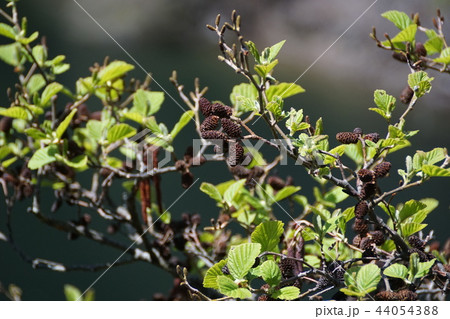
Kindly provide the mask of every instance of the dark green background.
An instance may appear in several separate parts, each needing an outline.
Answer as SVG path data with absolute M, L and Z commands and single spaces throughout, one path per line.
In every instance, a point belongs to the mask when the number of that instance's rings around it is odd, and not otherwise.
M 210 87 L 207 97 L 228 102 L 231 88 L 244 80 L 217 60 L 218 50 L 215 35 L 204 27 L 206 23 L 212 24 L 218 12 L 227 17 L 234 8 L 243 16 L 243 33 L 261 49 L 286 38 L 286 44 L 279 57 L 280 62 L 275 77 L 286 82 L 293 81 L 370 5 L 372 1 L 236 1 L 146 1 L 142 0 L 124 1 L 113 0 L 91 1 L 78 1 L 177 101 L 181 102 L 168 79 L 173 69 L 178 70 L 180 82 L 185 83 L 188 90 L 192 88 L 193 78 L 200 77 L 202 85 Z M 330 135 L 359 126 L 367 132 L 376 131 L 385 134 L 385 124 L 379 116 L 367 109 L 373 106 L 373 90 L 381 88 L 398 97 L 406 82 L 408 68 L 390 58 L 390 54 L 377 48 L 368 36 L 372 26 L 377 26 L 379 35 L 388 32 L 394 35 L 395 29 L 379 15 L 386 10 L 395 9 L 422 13 L 422 24 L 429 26 L 435 9 L 440 7 L 444 15 L 450 17 L 450 7 L 447 1 L 403 1 L 377 2 L 298 82 L 307 92 L 286 101 L 287 107 L 303 108 L 313 121 L 323 115 L 326 132 Z M 30 28 L 47 37 L 50 57 L 65 53 L 72 68 L 57 80 L 74 89 L 74 81 L 80 77 L 89 75 L 88 67 L 95 62 L 101 63 L 106 55 L 134 63 L 72 0 L 55 1 L 45 0 L 38 1 L 24 0 L 19 3 L 20 14 L 28 17 Z M 100 263 L 115 260 L 121 253 L 83 239 L 68 241 L 65 234 L 40 224 L 32 215 L 27 214 L 25 203 L 15 209 L 13 216 L 14 235 L 19 245 L 29 256 L 59 261 L 69 264 Z M 63 285 L 68 282 L 84 290 L 97 278 L 100 273 L 75 272 L 69 274 L 33 269 L 18 256 L 7 243 L 0 242 L 0 281 L 5 285 L 13 283 L 22 288 L 24 300 L 64 300 Z M 438 146 L 449 147 L 450 89 L 450 76 L 430 72 L 435 78 L 433 92 L 421 100 L 414 111 L 408 118 L 408 129 L 419 129 L 422 133 L 412 139 L 415 148 L 427 151 Z M 154 292 L 168 293 L 171 285 L 171 277 L 155 267 L 138 263 L 111 269 L 95 286 L 97 300 L 150 300 Z M 230 178 L 223 163 L 208 163 L 194 173 L 200 179 L 191 191 L 171 208 L 171 213 L 177 217 L 183 212 L 202 214 L 204 226 L 217 212 L 214 203 L 197 189 L 202 181 L 217 183 Z M 440 205 L 429 218 L 427 231 L 434 229 L 439 240 L 445 241 L 448 236 L 450 198 L 448 179 L 437 179 L 399 196 L 394 201 L 432 197 L 440 199 Z M 301 192 L 311 198 L 310 189 L 314 184 L 301 168 L 290 165 L 276 170 L 281 177 L 291 175 L 304 188 Z M 163 175 L 164 201 L 167 208 L 182 192 L 178 174 Z M 172 127 L 182 112 L 174 102 L 167 97 L 157 119 Z M 412 147 L 394 154 L 392 176 L 381 184 L 381 188 L 395 186 L 399 179 L 395 170 L 404 167 L 404 157 L 414 152 Z M 14 83 L 14 75 L 9 67 L 0 64 L 0 106 L 7 106 L 6 88 Z M 191 124 L 176 141 L 180 157 L 194 132 Z M 65 206 L 57 213 L 63 218 L 75 218 L 74 210 Z M 1 200 L 0 231 L 4 231 L 4 204 Z M 132 76 L 143 79 L 146 74 L 137 66 Z M 276 209 L 275 215 L 282 220 L 289 221 L 280 209 Z M 94 219 L 94 226 L 104 232 L 106 225 Z M 43 199 L 43 209 L 49 209 L 52 201 Z M 257 130 L 265 131 L 262 122 L 255 126 Z M 396 115 L 405 108 L 399 103 Z M 90 102 L 89 107 L 94 108 L 100 107 Z M 355 204 L 348 200 L 345 207 Z M 161 90 L 153 83 L 153 90 Z

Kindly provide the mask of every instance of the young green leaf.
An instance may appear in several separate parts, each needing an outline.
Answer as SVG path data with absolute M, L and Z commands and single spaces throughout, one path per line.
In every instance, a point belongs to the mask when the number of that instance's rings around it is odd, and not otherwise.
M 54 82 L 47 85 L 47 86 L 42 93 L 41 97 L 40 106 L 42 107 L 46 107 L 50 105 L 51 98 L 57 94 L 63 89 L 62 85 L 56 82 Z
M 130 137 L 136 134 L 136 129 L 127 124 L 123 123 L 117 124 L 110 128 L 107 134 L 107 138 L 110 143 L 112 143 L 127 137 Z
M 15 40 L 16 36 L 16 32 L 15 32 L 14 28 L 4 23 L 0 23 L 0 35 Z
M 114 80 L 123 76 L 128 72 L 134 69 L 134 66 L 125 62 L 116 60 L 107 65 L 107 66 L 98 73 L 99 85 L 102 85 L 109 81 L 110 81 Z
M 40 149 L 35 152 L 31 158 L 28 163 L 28 167 L 32 170 L 37 169 L 52 162 L 56 161 L 56 156 L 58 153 L 58 147 L 55 145 L 50 145 L 46 147 L 41 149 Z
M 269 55 L 268 57 L 268 61 L 270 62 L 274 61 L 278 54 L 281 49 L 286 41 L 287 40 L 283 40 L 270 47 Z
M 252 297 L 251 293 L 248 289 L 244 288 L 239 288 L 239 286 L 231 279 L 225 276 L 219 276 L 217 279 L 217 284 L 220 292 L 225 295 L 233 298 L 240 299 L 248 299 Z
M 417 271 L 415 275 L 415 278 L 421 278 L 427 275 L 429 271 L 434 264 L 436 260 L 437 259 L 432 259 L 432 260 L 425 262 L 419 262 L 417 267 Z
M 56 154 L 56 158 L 63 161 L 65 164 L 69 166 L 77 169 L 81 169 L 87 167 L 87 164 L 88 160 L 87 155 L 80 155 L 75 157 L 71 159 L 68 159 L 62 156 L 61 159 L 59 154 Z
M 410 25 L 398 33 L 395 37 L 391 39 L 392 44 L 396 44 L 404 42 L 412 42 L 415 40 L 415 36 L 417 31 L 417 25 L 415 24 L 410 24 Z M 391 44 L 387 40 L 382 43 L 388 46 Z
M 210 267 L 207 271 L 204 278 L 203 283 L 203 287 L 208 288 L 219 289 L 219 287 L 217 281 L 217 277 L 222 276 L 224 275 L 222 271 L 222 268 L 227 264 L 227 260 L 222 260 Z
M 261 245 L 258 243 L 247 243 L 236 246 L 232 248 L 228 255 L 228 260 L 227 265 L 229 269 L 231 275 L 236 279 L 242 279 L 246 276 L 248 272 L 252 267 L 255 262 L 256 257 L 260 254 L 261 249 Z
M 283 300 L 293 300 L 298 298 L 300 293 L 300 291 L 297 287 L 291 286 L 286 286 L 288 287 L 284 287 L 274 292 L 271 296 L 273 298 Z
M 406 223 L 402 223 L 400 229 L 401 227 L 401 233 L 404 238 L 406 238 L 413 234 L 418 232 L 423 229 L 428 225 L 426 224 L 422 224 L 414 222 L 410 222 Z
M 273 101 L 273 96 L 278 96 L 284 99 L 291 96 L 301 93 L 305 92 L 305 91 L 301 86 L 294 83 L 287 83 L 283 82 L 275 85 L 273 85 L 266 91 L 268 101 Z
M 374 101 L 375 103 L 382 112 L 383 113 L 379 113 L 388 120 L 392 117 L 392 112 L 395 108 L 396 98 L 391 95 L 387 94 L 386 91 L 382 90 L 376 90 L 374 93 Z M 377 109 L 375 109 L 371 108 L 370 110 L 377 111 L 378 113 Z
M 436 177 L 450 177 L 450 169 L 442 168 L 438 166 L 432 165 L 423 165 L 422 168 L 423 172 L 429 176 Z
M 443 49 L 439 57 L 434 59 L 435 62 L 446 64 L 450 64 L 450 47 Z
M 56 136 L 59 140 L 61 138 L 67 129 L 72 119 L 77 112 L 79 110 L 75 108 L 70 113 L 60 124 L 57 128 L 56 131 Z
M 427 76 L 429 75 L 424 71 L 417 71 L 419 72 L 410 73 L 408 76 L 408 83 L 410 87 L 411 88 L 412 88 L 418 98 L 424 95 L 425 94 L 430 92 L 432 86 L 431 85 L 431 81 L 435 78 L 431 78 Z
M 221 195 L 217 188 L 212 184 L 205 182 L 203 182 L 200 187 L 200 190 L 205 193 L 217 202 L 222 202 L 222 200 L 223 200 Z
M 188 124 L 191 119 L 195 119 L 193 118 L 194 114 L 194 111 L 190 110 L 189 110 L 182 114 L 182 115 L 179 120 L 175 125 L 170 133 L 172 140 L 176 137 L 181 130 Z
M 282 200 L 292 195 L 300 190 L 302 188 L 299 186 L 286 186 L 277 192 L 277 193 L 274 198 L 275 202 L 281 201 Z
M 257 49 L 255 44 L 251 41 L 247 41 L 246 44 L 247 45 L 250 52 L 254 58 L 256 63 L 259 64 L 261 64 L 261 58 L 259 53 Z
M 79 300 L 82 296 L 82 294 L 80 290 L 76 287 L 72 285 L 67 284 L 65 285 L 64 286 L 64 293 L 67 301 L 75 301 Z
M 230 206 L 232 206 L 235 198 L 237 196 L 247 180 L 243 179 L 233 183 L 233 184 L 228 187 L 223 196 L 226 203 Z
M 0 108 L 0 115 L 8 117 L 26 120 L 28 119 L 28 115 L 27 111 L 23 108 L 18 106 L 12 106 L 14 107 L 6 108 Z
M 261 244 L 261 251 L 269 251 L 278 252 L 278 245 L 280 241 L 280 237 L 284 231 L 284 226 L 283 222 L 279 221 L 267 221 L 258 225 L 253 232 L 251 236 L 252 243 L 257 243 Z
M 155 114 L 160 108 L 164 100 L 164 92 L 159 92 L 147 91 L 142 89 L 136 90 L 133 100 L 133 107 L 130 111 L 134 111 L 145 117 Z
M 395 278 L 405 279 L 407 277 L 408 273 L 408 268 L 405 266 L 401 264 L 392 264 L 383 271 L 384 275 Z
M 419 201 L 413 200 L 409 200 L 411 201 L 406 202 L 403 206 L 399 213 L 398 221 L 401 223 L 409 217 L 410 217 L 417 213 L 426 208 L 426 204 L 423 203 Z
M 260 267 L 260 273 L 264 281 L 271 286 L 275 286 L 279 284 L 281 280 L 281 272 L 278 265 L 272 260 L 266 260 Z
M 6 63 L 13 66 L 18 66 L 20 62 L 20 44 L 16 43 L 11 43 L 13 44 L 1 45 L 0 46 L 0 59 Z
M 395 10 L 389 10 L 391 11 L 384 12 L 381 16 L 387 19 L 392 22 L 395 26 L 401 30 L 405 29 L 407 27 L 413 23 L 411 19 L 406 13 Z

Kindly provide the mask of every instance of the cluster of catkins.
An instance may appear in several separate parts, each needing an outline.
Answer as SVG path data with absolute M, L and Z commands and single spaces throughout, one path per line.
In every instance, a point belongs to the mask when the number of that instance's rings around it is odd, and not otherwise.
M 380 137 L 378 133 L 373 133 L 363 134 L 363 132 L 361 128 L 356 128 L 351 132 L 340 132 L 336 134 L 336 138 L 340 143 L 345 144 L 356 144 L 359 140 L 360 136 L 361 137 L 365 140 L 369 140 L 375 143 L 379 141 Z
M 241 164 L 244 159 L 244 150 L 240 140 L 242 132 L 241 131 L 241 126 L 230 119 L 232 112 L 232 108 L 228 106 L 218 103 L 212 103 L 205 98 L 203 96 L 199 101 L 200 110 L 205 117 L 205 118 L 200 127 L 202 139 L 203 138 L 215 144 L 215 152 L 218 154 L 227 154 L 227 163 L 231 166 L 235 166 Z M 222 129 L 222 131 L 218 130 L 219 122 Z

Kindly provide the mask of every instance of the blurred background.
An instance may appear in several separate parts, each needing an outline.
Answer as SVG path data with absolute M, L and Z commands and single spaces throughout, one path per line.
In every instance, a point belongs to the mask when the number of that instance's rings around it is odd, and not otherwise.
M 191 91 L 194 78 L 199 77 L 202 85 L 209 86 L 208 98 L 229 103 L 229 94 L 233 86 L 245 80 L 217 60 L 218 51 L 216 35 L 205 28 L 206 23 L 213 24 L 217 12 L 227 19 L 234 8 L 242 17 L 242 28 L 245 39 L 255 42 L 259 50 L 283 40 L 287 40 L 279 56 L 276 78 L 285 82 L 295 81 L 373 2 L 365 0 L 275 1 L 264 0 L 228 1 L 98 0 L 94 1 L 78 0 L 79 4 L 167 91 L 181 103 L 169 80 L 172 70 L 177 70 L 180 81 Z M 382 89 L 397 97 L 405 86 L 409 69 L 391 57 L 390 53 L 377 48 L 368 35 L 374 25 L 381 36 L 385 32 L 394 35 L 397 29 L 379 14 L 394 9 L 409 13 L 420 12 L 422 25 L 430 27 L 437 8 L 450 20 L 450 3 L 446 0 L 421 1 L 379 0 L 298 82 L 307 92 L 286 101 L 286 107 L 303 108 L 313 121 L 323 115 L 326 133 L 333 137 L 336 132 L 362 127 L 364 131 L 385 134 L 385 124 L 381 117 L 367 109 L 373 106 L 373 90 Z M 72 67 L 57 80 L 73 89 L 75 80 L 90 74 L 88 68 L 96 62 L 102 63 L 105 56 L 133 63 L 132 59 L 72 0 L 57 1 L 51 0 L 23 0 L 19 2 L 19 14 L 28 17 L 30 29 L 46 36 L 50 57 L 64 53 Z M 120 255 L 117 251 L 83 240 L 69 241 L 64 234 L 40 224 L 34 217 L 27 214 L 25 205 L 14 211 L 13 224 L 16 240 L 28 255 L 70 264 L 101 263 L 114 260 Z M 0 241 L 0 281 L 6 286 L 12 282 L 22 288 L 24 300 L 63 300 L 63 284 L 72 284 L 84 290 L 101 274 L 88 272 L 58 273 L 45 270 L 34 270 L 17 255 L 9 245 Z M 408 118 L 407 129 L 419 129 L 421 133 L 412 139 L 414 148 L 426 151 L 438 146 L 449 147 L 450 93 L 450 75 L 429 71 L 435 78 L 432 92 L 420 101 Z M 97 300 L 150 300 L 155 292 L 168 293 L 172 284 L 172 277 L 154 267 L 140 264 L 112 268 L 94 287 Z M 201 213 L 204 226 L 218 213 L 215 204 L 197 189 L 204 177 L 211 183 L 218 183 L 231 178 L 223 163 L 210 163 L 194 172 L 199 180 L 190 192 L 170 209 L 175 218 L 183 212 Z M 394 201 L 434 197 L 440 199 L 440 205 L 429 217 L 426 232 L 434 228 L 438 240 L 444 242 L 448 237 L 450 205 L 450 180 L 437 178 L 421 187 L 400 195 Z M 164 203 L 167 208 L 183 191 L 177 173 L 163 176 Z M 278 168 L 277 174 L 283 177 L 291 174 L 295 181 L 303 186 L 303 194 L 313 199 L 309 190 L 314 183 L 301 169 L 290 166 Z M 156 117 L 171 128 L 183 111 L 167 96 L 166 101 Z M 411 147 L 394 154 L 391 178 L 381 183 L 381 188 L 397 185 L 396 169 L 404 168 L 404 156 L 414 154 Z M 2 63 L 0 67 L 0 105 L 7 105 L 6 90 L 15 80 L 13 71 Z M 193 129 L 192 124 L 177 141 L 179 156 L 183 153 Z M 138 67 L 132 72 L 134 77 L 144 79 L 146 73 Z M 288 221 L 280 209 L 274 213 L 278 218 Z M 405 107 L 398 101 L 396 115 L 401 114 Z M 66 206 L 59 214 L 73 214 Z M 49 209 L 51 202 L 44 202 L 44 209 Z M 154 82 L 152 90 L 162 90 Z M 0 227 L 5 224 L 2 213 Z M 448 24 L 444 33 L 450 34 Z

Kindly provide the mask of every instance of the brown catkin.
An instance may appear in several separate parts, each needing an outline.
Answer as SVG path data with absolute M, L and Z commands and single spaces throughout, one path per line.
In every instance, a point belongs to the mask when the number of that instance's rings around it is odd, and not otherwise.
M 370 249 L 373 242 L 372 238 L 366 237 L 365 237 L 361 239 L 360 246 L 359 246 L 362 250 L 366 250 L 365 251 Z
M 358 127 L 354 129 L 353 132 L 354 133 L 360 135 L 364 134 L 363 133 L 363 130 L 360 128 Z
M 369 199 L 375 195 L 377 187 L 376 184 L 377 183 L 371 182 L 367 183 L 364 183 L 360 193 L 360 198 L 361 200 L 365 200 Z
M 398 294 L 398 293 L 391 291 L 381 291 L 374 296 L 375 300 L 380 301 L 398 301 L 400 298 Z
M 232 108 L 228 106 L 218 103 L 214 103 L 212 106 L 212 114 L 219 116 L 221 118 L 229 118 L 232 114 Z
M 357 233 L 361 235 L 365 235 L 368 231 L 368 226 L 365 220 L 360 218 L 355 218 L 355 220 L 353 226 L 353 230 Z
M 212 108 L 213 110 L 211 103 L 205 98 L 203 97 L 199 99 L 199 104 L 200 110 L 205 117 L 212 115 Z
M 267 183 L 276 191 L 278 191 L 285 187 L 285 185 L 286 185 L 284 180 L 277 176 L 271 176 L 267 179 Z
M 421 42 L 417 42 L 415 48 L 415 52 L 416 52 L 418 56 L 423 56 L 423 57 L 427 56 L 427 51 L 423 44 Z
M 399 300 L 404 301 L 414 301 L 418 299 L 418 295 L 415 292 L 405 289 L 397 292 L 398 296 L 399 296 Z
M 181 177 L 181 181 L 182 187 L 186 189 L 190 187 L 193 183 L 194 181 L 194 177 L 192 173 L 190 172 L 184 172 Z
M 368 233 L 371 235 L 373 241 L 377 246 L 382 245 L 385 241 L 385 237 L 383 232 L 379 230 L 376 231 L 372 231 Z
M 211 116 L 206 117 L 204 121 L 201 123 L 200 127 L 200 131 L 202 132 L 206 131 L 215 130 L 219 122 L 219 117 L 215 115 L 211 115 Z
M 375 166 L 374 169 L 375 177 L 377 178 L 381 178 L 386 176 L 389 172 L 392 166 L 390 162 L 382 162 Z
M 360 169 L 357 173 L 358 176 L 360 180 L 364 183 L 370 182 L 374 180 L 375 179 L 375 175 L 374 172 L 368 169 Z
M 180 171 L 184 171 L 186 168 L 186 162 L 183 160 L 178 160 L 175 164 L 175 166 L 176 170 Z
M 9 132 L 12 126 L 13 118 L 7 117 L 2 117 L 0 120 L 0 131 L 7 133 Z
M 363 218 L 368 212 L 368 204 L 364 201 L 360 201 L 355 207 L 355 217 L 358 218 Z
M 406 86 L 402 91 L 400 95 L 400 101 L 404 104 L 409 104 L 414 94 L 414 91 L 408 86 Z
M 336 140 L 343 144 L 354 144 L 358 142 L 358 140 L 359 134 L 351 132 L 340 132 L 336 134 Z
M 379 141 L 380 137 L 378 133 L 374 132 L 375 133 L 369 133 L 363 136 L 365 137 L 362 137 L 366 140 L 369 140 L 375 143 L 377 143 Z
M 232 138 L 239 138 L 241 135 L 241 129 L 240 125 L 236 123 L 231 120 L 226 118 L 222 118 L 221 120 L 221 124 L 223 129 L 226 134 Z
M 235 166 L 241 164 L 244 157 L 244 150 L 242 146 L 237 142 L 234 142 L 229 144 L 229 149 L 228 153 L 227 162 L 230 166 Z
M 211 131 L 205 131 L 201 133 L 202 137 L 203 138 L 209 140 L 224 140 L 228 139 L 228 137 L 225 133 L 217 131 L 209 130 Z
M 411 246 L 412 247 L 418 249 L 422 251 L 424 250 L 425 244 L 418 236 L 414 235 L 413 235 L 408 238 L 408 241 Z
M 230 168 L 230 171 L 231 173 L 239 178 L 243 178 L 247 177 L 250 173 L 251 171 L 243 166 L 239 165 L 237 165 L 235 166 Z
M 262 294 L 264 295 L 260 295 L 258 298 L 258 301 L 269 301 L 269 297 L 270 298 L 267 294 Z
M 286 258 L 284 258 L 280 260 L 279 267 L 283 278 L 285 279 L 290 278 L 294 276 L 295 262 L 294 260 Z
M 392 57 L 393 55 L 393 58 L 399 61 L 403 62 L 407 62 L 406 56 L 403 54 L 399 52 L 393 52 Z

